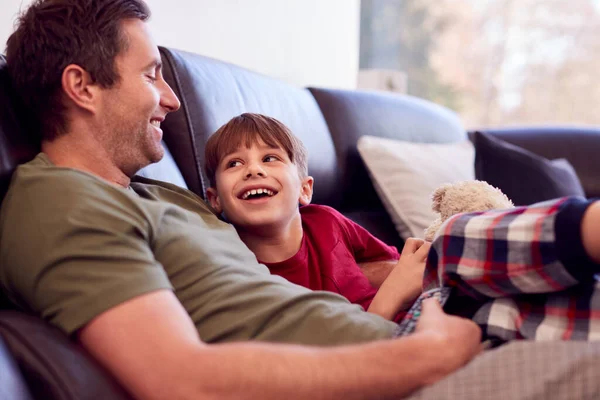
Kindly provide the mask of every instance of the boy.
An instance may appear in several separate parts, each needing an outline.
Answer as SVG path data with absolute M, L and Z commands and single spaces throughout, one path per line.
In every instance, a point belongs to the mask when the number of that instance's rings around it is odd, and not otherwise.
M 408 307 L 420 293 L 424 267 L 430 244 L 418 239 L 407 240 L 400 258 L 397 249 L 382 242 L 329 206 L 310 205 L 314 179 L 307 174 L 307 155 L 303 145 L 283 123 L 267 116 L 246 113 L 234 118 L 217 130 L 209 139 L 205 148 L 206 171 L 210 181 L 207 197 L 212 207 L 234 225 L 240 237 L 261 263 L 265 264 L 271 272 L 299 285 L 315 290 L 326 290 L 341 294 L 351 302 L 360 305 L 367 311 L 378 314 L 387 319 L 399 319 L 402 315 L 399 311 Z

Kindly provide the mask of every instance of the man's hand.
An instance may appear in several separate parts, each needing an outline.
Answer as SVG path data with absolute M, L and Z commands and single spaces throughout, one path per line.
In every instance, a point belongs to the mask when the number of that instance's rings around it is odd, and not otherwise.
M 382 284 L 377 294 L 374 298 L 368 310 L 370 312 L 376 313 L 388 319 L 393 319 L 396 314 L 401 310 L 409 307 L 419 295 L 422 291 L 422 281 L 427 257 L 431 244 L 420 239 L 414 238 L 410 238 L 406 240 L 399 260 L 396 265 Z
M 436 353 L 439 367 L 428 379 L 428 385 L 434 382 L 466 364 L 481 351 L 481 330 L 475 323 L 467 319 L 445 314 L 436 299 L 431 298 L 423 301 L 422 306 L 422 312 L 413 335 L 417 336 L 428 337 L 431 342 L 431 347 Z

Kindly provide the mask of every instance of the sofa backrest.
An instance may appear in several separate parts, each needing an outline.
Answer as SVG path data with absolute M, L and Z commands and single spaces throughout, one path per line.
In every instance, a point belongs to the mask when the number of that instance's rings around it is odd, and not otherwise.
M 332 206 L 344 212 L 383 210 L 356 149 L 357 140 L 363 135 L 370 135 L 422 142 L 450 142 L 465 139 L 466 134 L 457 116 L 447 109 L 413 97 L 361 91 L 314 88 L 309 89 L 299 88 L 240 67 L 196 54 L 168 48 L 160 48 L 165 78 L 180 99 L 182 106 L 180 110 L 169 115 L 163 124 L 165 139 L 190 189 L 203 195 L 209 183 L 203 172 L 204 146 L 210 135 L 231 118 L 245 112 L 261 113 L 280 119 L 301 139 L 307 148 L 309 156 L 308 168 L 315 181 L 313 202 Z
M 341 211 L 352 210 L 371 210 L 379 208 L 379 198 L 374 190 L 365 167 L 357 151 L 357 141 L 361 136 L 368 135 L 412 142 L 435 143 L 448 143 L 466 139 L 466 133 L 457 115 L 448 109 L 427 101 L 410 96 L 373 91 L 343 90 L 316 88 L 309 89 L 317 101 L 329 127 L 336 150 L 340 170 L 342 174 L 339 187 L 344 196 L 340 206 Z
M 18 164 L 31 160 L 36 155 L 39 150 L 38 141 L 27 134 L 30 130 L 25 129 L 24 124 L 28 119 L 23 107 L 18 102 L 13 92 L 12 86 L 10 81 L 5 57 L 0 54 L 0 201 L 4 196 L 10 180 L 12 173 Z

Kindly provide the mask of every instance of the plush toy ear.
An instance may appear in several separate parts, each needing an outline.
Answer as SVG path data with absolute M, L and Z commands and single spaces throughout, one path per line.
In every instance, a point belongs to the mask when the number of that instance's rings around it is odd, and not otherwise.
M 432 202 L 432 210 L 439 213 L 441 212 L 441 205 L 442 203 L 447 190 L 451 185 L 449 184 L 444 184 L 436 189 L 432 194 L 431 196 Z

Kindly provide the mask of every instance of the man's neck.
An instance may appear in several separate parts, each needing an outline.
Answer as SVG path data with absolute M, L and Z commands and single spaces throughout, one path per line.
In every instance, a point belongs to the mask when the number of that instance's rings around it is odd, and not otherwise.
M 76 169 L 87 172 L 113 184 L 126 188 L 130 185 L 130 178 L 126 175 L 117 167 L 114 164 L 104 149 L 96 142 L 92 143 L 81 138 L 64 134 L 51 141 L 42 141 L 42 150 L 53 164 L 57 166 Z
M 303 231 L 300 213 L 289 222 L 286 226 L 268 227 L 263 226 L 250 229 L 237 229 L 241 239 L 256 256 L 259 261 L 269 263 L 279 262 L 284 261 L 296 255 L 301 246 L 303 235 Z

